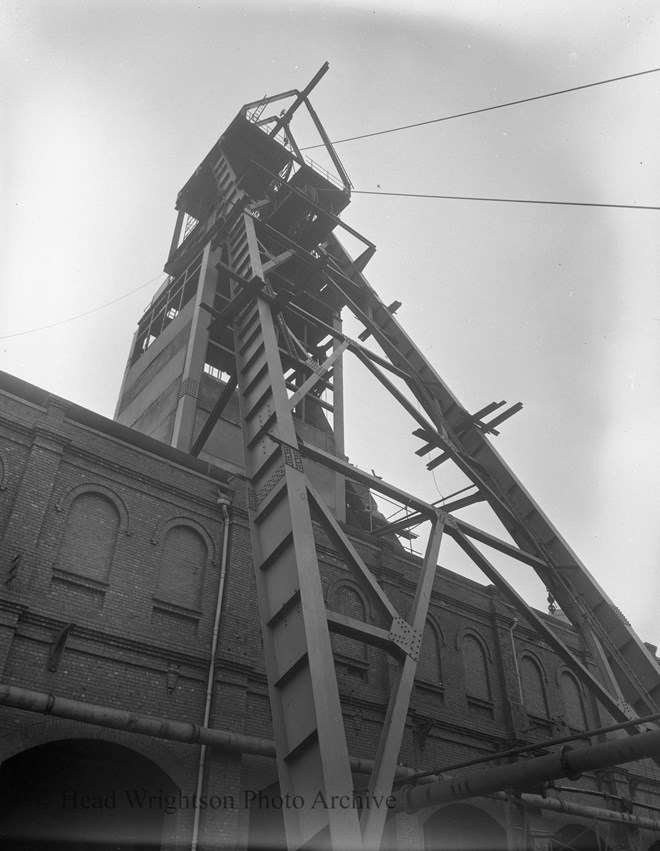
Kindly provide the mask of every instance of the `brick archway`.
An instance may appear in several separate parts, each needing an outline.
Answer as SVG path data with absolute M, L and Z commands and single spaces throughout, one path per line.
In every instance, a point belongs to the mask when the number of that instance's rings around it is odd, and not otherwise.
M 168 742 L 144 735 L 57 718 L 40 718 L 30 723 L 24 723 L 9 735 L 0 739 L 0 763 L 34 747 L 68 739 L 85 739 L 111 742 L 134 751 L 152 762 L 172 779 L 179 788 L 186 788 L 190 783 L 191 774 L 189 766 L 195 762 L 193 758 L 186 759 L 178 755 Z
M 134 749 L 105 738 L 66 737 L 31 747 L 4 761 L 0 766 L 0 837 L 5 851 L 87 851 L 91 846 L 99 851 L 161 851 L 170 841 L 174 821 L 178 820 L 186 799 L 170 776 L 155 763 Z

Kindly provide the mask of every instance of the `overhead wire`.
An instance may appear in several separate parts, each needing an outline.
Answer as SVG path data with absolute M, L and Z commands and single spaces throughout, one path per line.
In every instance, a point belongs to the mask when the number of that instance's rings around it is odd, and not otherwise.
M 599 203 L 600 202 L 588 202 L 511 198 L 476 196 L 467 196 L 424 193 L 396 192 L 373 190 L 358 190 L 352 189 L 352 194 L 373 195 L 379 195 L 397 197 L 436 199 L 508 203 L 564 206 L 587 207 L 595 207 L 617 209 L 660 210 L 660 206 L 646 205 Z
M 564 89 L 481 108 L 448 115 L 436 118 L 357 135 L 333 141 L 333 145 L 397 132 L 479 114 L 531 102 L 554 97 L 611 83 L 638 77 L 658 72 L 660 68 L 654 68 Z M 315 148 L 324 147 L 323 143 L 302 147 L 300 150 L 310 150 Z
M 427 193 L 418 193 L 360 190 L 353 189 L 351 193 L 364 195 L 447 200 L 471 201 L 501 203 L 582 207 L 620 209 L 629 209 L 659 211 L 660 206 L 648 205 L 616 204 L 593 202 L 561 201 L 555 200 L 506 198 L 479 196 L 467 196 Z M 10 334 L 0 335 L 0 340 L 10 339 L 53 328 L 92 314 L 104 309 L 126 298 L 144 288 L 155 281 L 160 276 L 156 276 L 138 287 L 110 301 L 82 313 L 45 325 Z
M 90 315 L 106 308 L 128 297 L 156 281 L 160 276 L 160 274 L 130 291 L 109 302 L 103 304 L 84 312 L 50 324 L 10 334 L 0 335 L 0 340 L 13 338 L 56 327 L 86 316 Z
M 383 135 L 487 112 L 570 93 L 658 72 L 660 67 L 642 71 L 529 97 L 423 121 L 358 135 L 333 141 L 332 145 Z M 353 189 L 354 194 L 434 199 L 527 204 L 608 208 L 619 209 L 660 210 L 660 206 L 646 205 L 616 204 L 589 202 L 575 202 L 550 200 L 448 195 L 444 194 L 418 193 L 359 190 Z M 145 283 L 113 300 L 81 313 L 50 324 L 0 336 L 0 340 L 10 339 L 60 326 L 100 311 L 126 298 L 155 281 L 159 275 Z M 299 150 L 308 150 L 323 146 L 323 143 L 304 147 Z

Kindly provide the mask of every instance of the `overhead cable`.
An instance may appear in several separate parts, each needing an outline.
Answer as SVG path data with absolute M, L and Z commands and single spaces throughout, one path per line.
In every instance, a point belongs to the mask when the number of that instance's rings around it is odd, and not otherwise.
M 547 205 L 566 206 L 612 208 L 617 209 L 660 210 L 660 206 L 604 203 L 531 199 L 504 198 L 494 197 L 461 196 L 453 195 L 399 192 L 352 190 L 352 194 L 375 195 L 398 197 L 473 201 Z
M 56 327 L 92 314 L 108 307 L 126 298 L 144 288 L 159 278 L 160 274 L 145 283 L 111 301 L 98 306 L 87 311 L 50 324 L 7 335 L 0 335 L 0 340 L 17 337 Z
M 548 98 L 628 79 L 659 72 L 660 68 L 656 68 L 611 78 L 539 95 L 529 97 L 468 111 L 448 115 L 437 118 L 358 135 L 332 141 L 333 145 L 392 133 L 478 114 Z M 320 143 L 302 148 L 299 150 L 308 150 L 325 146 Z

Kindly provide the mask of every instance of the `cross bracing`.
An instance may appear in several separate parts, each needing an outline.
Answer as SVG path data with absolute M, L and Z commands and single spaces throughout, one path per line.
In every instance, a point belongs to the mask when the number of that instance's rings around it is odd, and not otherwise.
M 660 700 L 660 672 L 653 657 L 488 440 L 521 406 L 494 402 L 471 414 L 460 403 L 395 317 L 396 305 L 386 306 L 363 274 L 375 245 L 338 218 L 350 200 L 351 183 L 308 99 L 321 71 L 303 92 L 291 91 L 245 106 L 179 196 L 180 219 L 167 270 L 175 279 L 202 250 L 202 276 L 217 277 L 208 300 L 197 300 L 198 326 L 206 329 L 205 363 L 223 377 L 223 388 L 208 419 L 194 436 L 186 406 L 195 405 L 187 387 L 180 397 L 174 433 L 188 433 L 192 454 L 200 453 L 227 405 L 238 400 L 252 544 L 281 793 L 304 796 L 315 788 L 327 797 L 344 795 L 354 787 L 329 634 L 334 633 L 385 649 L 397 668 L 367 793 L 375 799 L 391 793 L 441 543 L 448 535 L 575 674 L 616 721 L 656 714 Z M 343 446 L 342 359 L 354 356 L 409 417 L 413 434 L 421 441 L 417 455 L 433 454 L 426 467 L 452 466 L 470 485 L 469 491 L 440 507 L 347 462 Z M 422 527 L 426 549 L 419 565 L 416 592 L 409 611 L 400 613 L 359 555 L 340 519 L 352 499 L 353 510 L 378 516 L 370 531 L 379 536 L 405 536 Z M 305 807 L 284 811 L 289 847 L 378 848 L 387 812 L 381 808 L 313 809 Z M 534 570 L 581 636 L 600 667 L 597 678 L 538 613 L 533 610 L 487 555 L 488 548 Z M 315 523 L 319 525 L 372 604 L 379 623 L 367 623 L 326 608 L 317 557 Z M 306 160 L 295 139 L 294 119 L 305 108 L 323 143 L 333 174 Z M 465 522 L 453 513 L 476 501 L 488 507 L 510 538 L 510 542 Z M 388 522 L 377 510 L 372 494 L 390 499 L 406 513 Z M 348 310 L 364 329 L 356 340 L 343 333 L 340 312 Z M 330 449 L 306 438 L 305 422 L 326 431 Z M 342 231 L 362 245 L 354 259 L 341 243 Z M 315 484 L 319 472 L 333 485 L 321 493 Z M 197 223 L 184 233 L 185 213 Z

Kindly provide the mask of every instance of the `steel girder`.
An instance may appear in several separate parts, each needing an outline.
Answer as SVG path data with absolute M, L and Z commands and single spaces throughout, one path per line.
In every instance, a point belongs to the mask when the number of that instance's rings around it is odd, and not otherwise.
M 308 801 L 318 792 L 326 799 L 352 792 L 352 780 L 329 635 L 331 631 L 386 649 L 399 665 L 368 793 L 386 796 L 391 790 L 443 529 L 460 546 L 551 645 L 616 719 L 654 712 L 660 697 L 660 672 L 650 654 L 486 439 L 477 418 L 500 405 L 493 404 L 472 417 L 457 401 L 361 273 L 374 248 L 366 239 L 364 255 L 354 262 L 331 231 L 340 224 L 355 237 L 356 233 L 284 176 L 253 160 L 238 177 L 220 148 L 210 164 L 222 198 L 222 214 L 212 234 L 213 247 L 227 246 L 226 261 L 218 265 L 230 276 L 232 300 L 220 314 L 211 309 L 217 324 L 232 325 L 256 581 L 282 794 Z M 487 501 L 516 544 L 499 540 L 316 447 L 301 443 L 296 433 L 293 409 L 321 387 L 345 350 L 355 354 L 412 417 L 425 444 L 441 451 L 431 466 L 450 459 L 473 483 L 477 491 L 462 501 Z M 430 520 L 432 528 L 411 611 L 402 619 L 306 477 L 303 456 L 402 504 L 413 512 L 414 521 Z M 354 808 L 304 808 L 286 807 L 285 820 L 289 848 L 376 849 L 382 834 L 385 810 L 369 809 L 359 818 Z M 533 567 L 586 641 L 609 683 L 609 688 L 600 683 L 502 577 L 471 540 L 482 542 Z M 377 627 L 325 609 L 314 538 L 313 519 L 317 520 L 373 604 L 384 626 Z M 300 286 L 301 269 L 335 296 L 334 304 L 349 308 L 381 348 L 383 356 L 346 337 L 337 326 L 316 314 L 315 305 L 330 305 Z M 335 338 L 334 352 L 320 363 L 305 358 L 306 347 L 288 331 L 282 309 Z M 282 222 L 282 211 L 290 200 L 293 209 L 308 208 L 307 224 L 325 222 L 325 237 L 305 248 Z M 291 343 L 290 360 L 308 373 L 289 396 L 277 330 Z M 409 516 L 388 530 L 398 533 L 413 523 Z M 405 382 L 408 393 L 402 392 L 382 370 Z M 198 451 L 213 425 L 210 420 L 194 447 Z M 217 416 L 229 397 L 227 389 L 212 416 Z M 298 272 L 287 279 L 287 264 L 294 264 Z M 274 254 L 262 251 L 267 238 Z M 499 422 L 516 410 L 516 406 L 500 415 Z
M 236 300 L 246 291 L 241 282 L 259 282 L 234 321 L 236 369 L 245 458 L 251 536 L 281 792 L 305 804 L 283 810 L 289 848 L 378 849 L 388 808 L 382 805 L 366 809 L 361 819 L 356 808 L 309 806 L 316 801 L 344 800 L 353 788 L 330 638 L 330 630 L 384 648 L 397 660 L 397 671 L 369 786 L 370 800 L 383 802 L 391 792 L 436 568 L 444 523 L 437 509 L 418 502 L 433 525 L 411 608 L 405 619 L 398 614 L 306 476 L 291 411 L 347 346 L 342 344 L 289 399 L 277 336 L 277 310 L 259 249 L 256 221 L 245 212 L 229 233 L 228 243 Z M 315 546 L 312 516 L 318 520 L 388 626 L 386 630 L 326 610 Z
M 470 417 L 379 297 L 335 236 L 328 240 L 328 251 L 334 262 L 327 267 L 327 279 L 381 347 L 393 365 L 403 373 L 408 387 L 432 423 L 432 428 L 423 429 L 426 438 L 443 452 L 440 460 L 451 459 L 476 486 L 522 552 L 534 557 L 533 567 L 583 638 L 599 665 L 608 685 L 605 705 L 614 717 L 621 720 L 655 712 L 660 705 L 660 667 L 626 620 L 560 535 L 480 430 L 475 427 L 464 429 Z M 603 702 L 602 690 L 596 696 Z M 525 605 L 523 613 L 532 611 Z

